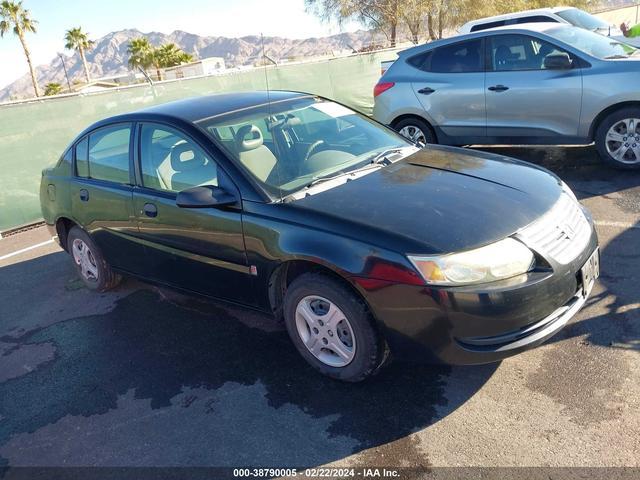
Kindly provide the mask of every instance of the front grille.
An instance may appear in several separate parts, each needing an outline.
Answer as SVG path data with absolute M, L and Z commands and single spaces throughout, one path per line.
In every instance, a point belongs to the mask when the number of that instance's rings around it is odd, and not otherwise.
M 580 205 L 566 193 L 562 193 L 559 199 L 549 212 L 542 217 L 519 232 L 517 236 L 530 247 L 541 254 L 549 256 L 560 264 L 568 264 L 580 254 L 589 242 L 591 231 L 590 225 Z

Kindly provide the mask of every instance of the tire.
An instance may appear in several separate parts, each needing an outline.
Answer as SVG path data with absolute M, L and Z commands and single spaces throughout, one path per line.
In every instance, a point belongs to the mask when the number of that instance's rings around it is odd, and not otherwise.
M 424 144 L 436 144 L 437 140 L 431 127 L 423 120 L 416 117 L 407 117 L 394 124 L 393 128 L 399 133 L 408 138 L 416 143 L 422 143 L 422 137 L 424 140 Z M 415 129 L 416 133 L 412 134 L 412 129 Z
M 595 141 L 596 147 L 600 157 L 603 161 L 614 168 L 623 169 L 640 169 L 640 108 L 629 107 L 615 111 L 605 117 L 596 130 Z M 620 135 L 620 142 L 613 140 L 608 136 L 611 130 L 611 135 L 616 134 Z M 625 153 L 620 157 L 616 158 L 615 153 L 619 151 L 615 148 L 624 149 Z M 628 135 L 628 128 L 633 128 L 633 135 Z M 634 120 L 634 125 L 629 124 L 629 120 Z
M 103 292 L 112 289 L 120 283 L 121 279 L 120 275 L 114 273 L 99 249 L 88 234 L 77 226 L 73 226 L 69 232 L 67 242 L 67 248 L 73 260 L 79 275 L 86 287 L 94 291 Z
M 290 337 L 298 351 L 309 364 L 321 373 L 329 377 L 348 382 L 359 382 L 377 373 L 388 358 L 388 348 L 385 341 L 377 330 L 372 316 L 363 301 L 341 283 L 326 275 L 318 273 L 306 273 L 294 280 L 286 291 L 284 301 L 284 316 L 286 327 Z M 338 308 L 333 310 L 336 315 L 331 314 L 330 306 Z M 316 333 L 312 333 L 313 325 L 319 329 Z M 333 315 L 332 321 L 323 320 L 325 316 L 328 318 Z M 305 315 L 313 316 L 310 322 Z M 303 337 L 307 334 L 307 346 Z M 343 356 L 336 354 L 338 350 L 342 352 Z M 312 354 L 311 347 L 317 352 Z M 325 314 L 317 315 L 324 310 Z

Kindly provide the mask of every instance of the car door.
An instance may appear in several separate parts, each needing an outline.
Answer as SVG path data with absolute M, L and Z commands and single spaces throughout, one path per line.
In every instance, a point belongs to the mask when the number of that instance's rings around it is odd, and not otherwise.
M 425 111 L 426 117 L 438 131 L 440 138 L 443 134 L 450 138 L 445 143 L 467 143 L 474 138 L 484 138 L 486 131 L 484 77 L 484 52 L 483 39 L 473 39 L 436 48 L 410 58 L 407 62 L 419 70 L 412 78 L 412 88 Z
M 495 142 L 552 143 L 577 137 L 581 111 L 582 91 L 582 75 L 579 60 L 561 48 L 547 41 L 532 36 L 520 34 L 501 34 L 488 37 L 487 44 L 488 66 L 485 79 L 486 93 L 487 135 Z M 574 63 L 571 69 L 545 69 L 545 59 L 549 55 L 568 54 Z
M 128 272 L 137 273 L 141 270 L 140 259 L 145 249 L 136 241 L 137 225 L 133 212 L 132 196 L 134 179 L 131 172 L 132 156 L 132 123 L 120 123 L 96 129 L 79 140 L 74 147 L 74 162 L 75 178 L 71 188 L 71 210 L 74 218 L 92 237 L 111 266 Z
M 139 185 L 134 189 L 133 200 L 139 228 L 139 236 L 147 248 L 147 271 L 149 277 L 162 283 L 227 300 L 248 304 L 253 303 L 250 269 L 247 264 L 242 227 L 242 213 L 240 207 L 201 208 L 181 208 L 176 205 L 177 193 L 188 188 L 205 185 L 218 186 L 224 183 L 225 188 L 235 188 L 211 156 L 205 150 L 186 134 L 169 126 L 152 123 L 144 123 L 139 126 Z

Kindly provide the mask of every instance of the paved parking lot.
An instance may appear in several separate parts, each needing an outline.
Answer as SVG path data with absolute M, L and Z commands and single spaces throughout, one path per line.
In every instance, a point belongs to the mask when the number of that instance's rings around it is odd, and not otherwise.
M 497 148 L 493 151 L 541 163 L 558 172 L 595 216 L 602 247 L 602 275 L 587 305 L 563 331 L 544 346 L 493 365 L 473 367 L 438 367 L 395 363 L 366 384 L 344 385 L 316 375 L 296 354 L 283 329 L 261 315 L 128 280 L 114 292 L 96 294 L 85 290 L 77 279 L 69 257 L 52 243 L 3 259 L 7 254 L 49 240 L 42 228 L 0 240 L 0 388 L 0 466 L 98 465 L 103 466 L 314 466 L 327 464 L 359 466 L 640 466 L 640 173 L 616 172 L 598 165 L 592 148 Z

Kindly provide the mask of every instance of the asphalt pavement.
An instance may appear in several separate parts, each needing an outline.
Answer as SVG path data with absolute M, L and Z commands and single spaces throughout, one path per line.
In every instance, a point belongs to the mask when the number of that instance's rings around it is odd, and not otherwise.
M 361 467 L 520 466 L 569 467 L 640 466 L 640 172 L 621 172 L 600 165 L 592 148 L 493 148 L 489 150 L 546 165 L 560 175 L 595 216 L 602 249 L 601 275 L 585 308 L 556 336 L 542 346 L 496 364 L 470 367 L 450 367 L 395 363 L 368 382 L 352 386 L 320 377 L 299 358 L 282 327 L 260 314 L 128 280 L 113 292 L 99 294 L 86 290 L 76 276 L 70 257 L 51 242 L 44 227 L 0 239 L 0 466 L 211 466 L 312 467 L 324 465 Z

